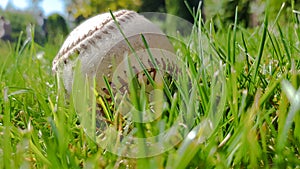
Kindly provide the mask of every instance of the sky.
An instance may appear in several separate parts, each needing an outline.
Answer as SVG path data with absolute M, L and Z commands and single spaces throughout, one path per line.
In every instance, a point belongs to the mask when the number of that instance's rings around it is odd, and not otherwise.
M 42 2 L 40 4 L 41 7 L 44 11 L 45 16 L 49 16 L 50 14 L 55 13 L 63 14 L 64 12 L 63 0 L 42 0 Z M 9 1 L 11 1 L 14 6 L 18 9 L 24 9 L 28 7 L 28 1 L 30 0 L 0 0 L 0 7 L 4 10 Z

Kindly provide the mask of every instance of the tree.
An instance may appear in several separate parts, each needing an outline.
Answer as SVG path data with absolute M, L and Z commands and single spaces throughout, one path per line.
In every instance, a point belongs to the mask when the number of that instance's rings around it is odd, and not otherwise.
M 166 5 L 165 0 L 142 0 L 140 9 L 138 10 L 141 12 L 166 12 Z
M 46 25 L 46 29 L 48 33 L 48 37 L 47 35 L 48 42 L 53 43 L 58 42 L 56 41 L 60 39 L 58 38 L 63 38 L 67 36 L 68 32 L 69 32 L 67 24 L 65 20 L 61 15 L 57 14 L 51 14 L 47 19 Z
M 225 11 L 227 11 L 224 16 L 225 21 L 228 22 L 233 23 L 235 19 L 235 12 L 237 5 L 238 7 L 238 12 L 237 21 L 238 19 L 239 23 L 243 23 L 246 27 L 248 27 L 250 18 L 250 0 L 229 0 L 231 1 L 227 1 L 225 5 Z
M 108 12 L 109 8 L 111 10 L 126 9 L 137 10 L 140 6 L 142 1 L 138 0 L 100 0 L 85 0 L 87 1 L 79 0 L 68 0 L 70 1 L 66 4 L 67 6 L 67 11 L 70 16 L 80 22 L 81 19 L 77 19 L 78 18 L 82 18 L 82 19 L 87 18 L 94 15 L 105 12 Z
M 280 19 L 282 19 L 282 22 L 286 22 L 287 19 L 291 19 L 290 15 L 291 15 L 292 11 L 291 10 L 292 2 L 294 1 L 295 6 L 296 10 L 300 5 L 299 0 L 271 0 L 270 0 L 267 5 L 267 0 L 223 0 L 219 3 L 222 3 L 222 9 L 216 12 L 217 13 L 221 16 L 221 22 L 226 24 L 230 24 L 234 22 L 235 16 L 235 11 L 237 6 L 238 8 L 238 13 L 237 18 L 238 24 L 242 24 L 246 27 L 254 27 L 262 23 L 264 17 L 265 9 L 268 8 L 269 12 L 268 11 L 269 18 L 276 18 L 277 15 L 283 3 L 285 4 L 285 8 L 282 10 L 289 10 L 286 12 L 282 13 Z
M 44 0 L 27 0 L 27 2 L 29 5 L 27 10 L 31 12 L 32 14 L 37 16 L 40 15 L 40 14 L 42 10 L 40 6 L 39 7 L 40 3 Z
M 188 7 L 193 10 L 193 13 L 196 14 L 198 7 L 201 1 L 201 5 L 202 3 L 201 9 L 203 9 L 203 4 L 204 0 L 187 0 L 187 6 L 184 0 L 165 0 L 166 4 L 167 13 L 172 14 L 187 20 L 192 23 L 194 23 L 194 19 L 193 14 L 189 11 Z M 203 15 L 204 17 L 203 13 L 204 14 L 202 10 L 202 17 Z

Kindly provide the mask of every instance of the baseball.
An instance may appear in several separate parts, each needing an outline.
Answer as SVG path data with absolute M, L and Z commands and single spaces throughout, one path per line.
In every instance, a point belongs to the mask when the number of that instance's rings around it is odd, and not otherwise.
M 105 94 L 106 86 L 102 76 L 106 76 L 110 84 L 119 90 L 127 84 L 126 74 L 127 70 L 126 65 L 125 58 L 129 56 L 133 70 L 137 75 L 145 69 L 151 73 L 153 66 L 149 54 L 149 50 L 161 69 L 168 69 L 171 73 L 170 67 L 166 67 L 167 63 L 173 65 L 172 60 L 168 58 L 174 55 L 174 50 L 166 35 L 153 23 L 141 15 L 133 11 L 125 10 L 113 12 L 114 20 L 110 13 L 106 13 L 95 16 L 87 20 L 74 29 L 67 38 L 53 61 L 53 72 L 61 74 L 67 94 L 72 91 L 74 67 L 78 59 L 81 63 L 81 72 L 89 78 L 95 78 L 97 86 L 95 87 L 100 94 Z M 134 58 L 133 53 L 128 44 L 128 41 L 135 52 L 135 56 L 138 56 L 140 60 L 146 67 L 141 67 L 138 61 Z M 145 38 L 149 48 L 147 49 L 142 39 L 142 33 Z M 116 25 L 116 21 L 120 26 Z

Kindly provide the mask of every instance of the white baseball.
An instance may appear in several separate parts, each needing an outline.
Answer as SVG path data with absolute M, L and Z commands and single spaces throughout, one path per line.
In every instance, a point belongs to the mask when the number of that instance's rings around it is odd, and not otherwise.
M 97 90 L 101 91 L 105 90 L 106 86 L 103 80 L 103 76 L 106 76 L 110 83 L 113 79 L 113 76 L 117 73 L 117 77 L 122 79 L 121 81 L 125 80 L 123 83 L 127 83 L 125 78 L 126 75 L 122 75 L 126 69 L 124 65 L 119 65 L 124 62 L 125 56 L 132 56 L 132 53 L 119 29 L 118 28 L 110 13 L 105 13 L 93 17 L 85 21 L 71 32 L 67 38 L 53 61 L 53 71 L 62 74 L 65 87 L 68 93 L 70 93 L 72 89 L 73 77 L 73 69 L 78 58 L 81 62 L 82 73 L 90 77 L 96 77 L 97 86 Z M 174 54 L 173 47 L 164 33 L 154 24 L 141 15 L 137 14 L 136 12 L 125 10 L 121 10 L 113 13 L 122 30 L 132 46 L 137 53 L 143 63 L 147 68 L 151 67 L 151 63 L 149 63 L 149 55 L 140 34 L 143 34 L 149 46 L 150 51 L 161 66 L 165 66 L 166 62 L 170 62 L 170 59 L 166 59 L 165 57 Z M 141 67 L 137 63 L 133 61 L 132 67 L 141 71 Z

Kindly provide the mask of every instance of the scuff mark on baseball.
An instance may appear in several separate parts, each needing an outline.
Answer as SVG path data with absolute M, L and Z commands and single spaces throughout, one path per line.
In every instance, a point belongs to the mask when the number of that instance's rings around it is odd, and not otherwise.
M 112 84 L 113 76 L 117 76 L 120 83 L 126 83 L 125 65 L 123 65 L 125 56 L 132 56 L 132 53 L 125 40 L 112 17 L 110 13 L 105 13 L 93 17 L 87 20 L 73 30 L 66 39 L 58 53 L 54 59 L 52 68 L 53 72 L 62 74 L 64 85 L 68 93 L 71 93 L 73 81 L 73 71 L 75 64 L 78 59 L 81 61 L 81 67 L 82 73 L 88 77 L 96 77 L 97 89 L 101 94 L 105 93 L 106 86 L 103 79 L 103 75 L 107 77 L 109 82 Z M 166 63 L 172 62 L 171 55 L 174 55 L 174 50 L 166 35 L 154 24 L 144 17 L 133 11 L 125 10 L 120 10 L 113 13 L 123 32 L 147 69 L 153 68 L 153 64 L 150 62 L 150 58 L 143 41 L 142 42 L 141 34 L 143 34 L 155 59 L 162 68 L 167 70 Z M 136 73 L 143 71 L 134 61 L 132 66 Z M 171 63 L 172 65 L 177 63 Z

